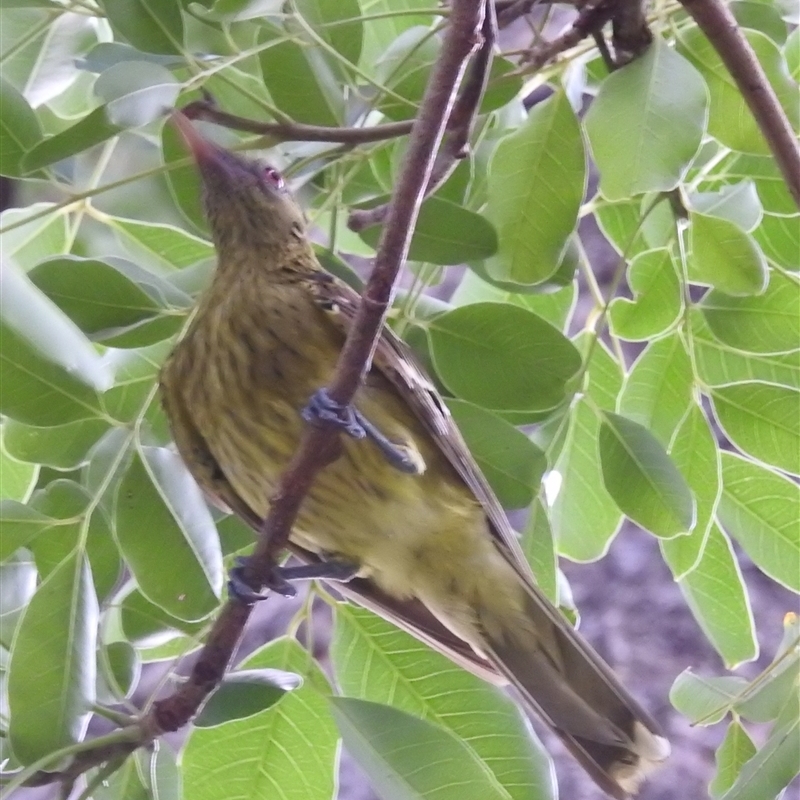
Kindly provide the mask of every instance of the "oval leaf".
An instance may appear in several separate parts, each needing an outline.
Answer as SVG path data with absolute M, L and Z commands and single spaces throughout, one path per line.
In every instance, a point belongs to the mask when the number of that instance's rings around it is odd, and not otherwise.
M 10 713 L 9 735 L 15 756 L 24 764 L 29 764 L 54 751 L 80 740 L 85 730 L 94 696 L 96 672 L 96 639 L 99 611 L 87 562 L 82 553 L 78 549 L 50 573 L 38 588 L 25 612 L 16 635 L 8 671 L 8 698 Z
M 699 72 L 658 37 L 644 55 L 618 70 L 605 79 L 586 116 L 586 129 L 600 174 L 600 190 L 608 199 L 620 199 L 651 191 L 669 191 L 677 186 L 698 149 L 704 132 L 708 100 L 705 84 Z
M 453 265 L 486 258 L 496 252 L 498 244 L 497 234 L 492 224 L 484 217 L 447 200 L 432 196 L 422 204 L 410 246 L 408 259 L 442 265 Z M 373 247 L 377 247 L 382 228 L 378 226 L 372 226 L 359 232 L 362 239 Z
M 443 800 L 463 800 L 465 791 L 486 800 L 503 800 L 508 796 L 490 777 L 463 740 L 444 728 L 391 707 L 353 698 L 335 697 L 331 699 L 332 711 L 346 748 L 365 772 L 380 795 L 395 800 L 417 800 L 421 797 L 434 796 Z
M 456 309 L 437 317 L 429 323 L 429 336 L 437 372 L 451 391 L 459 397 L 487 409 L 530 411 L 550 409 L 562 402 L 567 392 L 567 383 L 581 367 L 581 357 L 571 342 L 552 326 L 533 313 L 514 305 L 493 303 L 478 303 Z
M 797 510 L 800 505 L 800 492 L 796 483 L 779 474 L 733 454 L 722 452 L 723 492 L 719 505 L 718 514 L 721 524 L 737 541 L 757 566 L 768 575 L 796 592 L 800 592 L 800 527 L 797 523 Z
M 712 395 L 716 415 L 723 429 L 732 442 L 749 454 L 779 468 L 796 475 L 800 474 L 800 391 L 788 387 L 758 382 L 746 382 L 717 387 L 713 390 Z
M 548 465 L 545 453 L 525 435 L 509 423 L 488 411 L 472 404 L 456 400 L 449 400 L 448 406 L 477 463 L 503 506 L 510 509 L 526 507 L 531 502 L 538 489 L 543 474 Z
M 177 454 L 163 448 L 147 447 L 135 455 L 118 488 L 115 505 L 116 531 L 119 546 L 143 594 L 154 603 L 179 619 L 196 620 L 205 617 L 217 607 L 223 580 L 222 557 L 215 527 L 200 490 Z
M 503 139 L 497 147 L 491 161 L 489 172 L 487 215 L 498 231 L 499 253 L 486 264 L 487 275 L 496 280 L 528 285 L 545 282 L 558 269 L 575 226 L 585 187 L 586 169 L 584 146 L 579 124 L 565 93 L 560 92 L 531 110 L 527 121 L 519 130 Z
M 690 279 L 695 282 L 708 284 L 730 295 L 752 295 L 761 293 L 766 289 L 768 279 L 767 264 L 763 253 L 753 238 L 734 223 L 718 217 L 692 212 L 690 216 L 689 238 L 690 250 L 688 262 Z
M 646 429 L 631 420 L 609 412 L 603 412 L 599 441 L 603 477 L 606 488 L 621 510 L 639 525 L 660 537 L 668 538 L 689 532 L 695 523 L 694 499 L 687 484 L 657 439 Z
M 6 264 L 0 272 L 0 315 L 5 323 L 30 342 L 42 356 L 54 365 L 62 368 L 72 377 L 76 378 L 92 389 L 103 392 L 113 384 L 113 375 L 95 349 L 78 328 L 41 292 L 35 287 L 27 277 Z

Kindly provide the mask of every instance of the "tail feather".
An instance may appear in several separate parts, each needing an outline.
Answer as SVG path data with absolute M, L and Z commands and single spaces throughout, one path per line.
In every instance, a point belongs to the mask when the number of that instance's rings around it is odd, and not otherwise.
M 527 630 L 503 631 L 501 635 L 487 636 L 485 654 L 520 693 L 525 703 L 549 724 L 576 758 L 600 786 L 613 797 L 624 800 L 634 794 L 647 774 L 669 755 L 669 744 L 661 734 L 658 725 L 630 695 L 610 669 L 588 645 L 578 637 L 565 620 L 554 621 L 550 614 L 542 614 L 542 602 L 535 587 L 530 587 L 526 611 L 529 619 L 534 620 L 537 633 L 534 637 Z

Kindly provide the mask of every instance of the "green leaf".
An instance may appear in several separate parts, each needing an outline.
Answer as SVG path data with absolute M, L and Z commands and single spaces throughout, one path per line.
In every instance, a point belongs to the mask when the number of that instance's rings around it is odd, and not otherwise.
M 91 334 L 110 328 L 124 327 L 153 317 L 160 309 L 150 296 L 113 265 L 100 260 L 65 256 L 42 262 L 29 273 L 30 280 L 61 309 L 83 332 Z
M 741 771 L 743 764 L 749 760 L 756 752 L 755 744 L 738 721 L 734 720 L 729 724 L 724 738 L 716 752 L 716 773 L 709 786 L 709 793 L 714 798 L 718 798 L 730 788 Z
M 0 174 L 10 177 L 19 177 L 26 173 L 22 165 L 23 156 L 42 139 L 42 133 L 37 116 L 24 97 L 13 85 L 3 78 L 0 78 Z
M 375 71 L 378 82 L 390 89 L 394 95 L 384 93 L 379 99 L 378 110 L 391 120 L 398 121 L 411 119 L 415 116 L 429 78 L 432 66 L 436 59 L 440 48 L 440 37 L 433 35 L 428 25 L 419 25 L 404 31 L 391 43 L 375 65 Z
M 111 124 L 125 128 L 141 127 L 163 116 L 165 108 L 170 108 L 174 105 L 180 90 L 180 85 L 169 70 L 160 65 L 146 61 L 118 63 L 105 71 L 97 78 L 94 87 L 95 93 L 105 101 L 107 118 Z M 139 2 L 149 2 L 149 0 L 139 0 Z
M 594 561 L 606 551 L 622 520 L 622 515 L 604 486 L 598 444 L 600 421 L 592 406 L 592 402 L 606 408 L 616 408 L 616 400 L 622 385 L 622 373 L 619 365 L 603 344 L 599 343 L 594 348 L 589 367 L 588 399 L 581 398 L 572 406 L 565 438 L 552 472 L 560 476 L 561 483 L 554 499 L 549 499 L 551 525 L 559 552 L 575 561 Z
M 120 242 L 130 253 L 136 263 L 151 262 L 159 272 L 171 272 L 175 269 L 182 269 L 215 256 L 214 248 L 208 241 L 171 225 L 156 223 L 118 217 L 110 217 L 105 221 L 115 232 Z
M 282 637 L 250 655 L 242 666 L 248 670 L 271 668 L 304 676 L 303 685 L 283 695 L 280 700 L 252 716 L 223 723 L 212 728 L 195 728 L 190 735 L 181 755 L 185 797 L 194 800 L 219 800 L 224 797 L 259 798 L 284 798 L 288 800 L 329 800 L 335 793 L 335 779 L 339 748 L 336 727 L 331 715 L 328 698 L 330 687 L 322 671 L 297 641 Z
M 750 232 L 758 225 L 763 212 L 762 203 L 755 183 L 751 178 L 740 182 L 727 185 L 716 191 L 690 193 L 687 199 L 689 208 L 693 211 L 716 218 L 727 220 L 745 231 Z
M 29 764 L 58 749 L 79 741 L 83 736 L 90 708 L 94 698 L 96 666 L 95 646 L 99 612 L 87 563 L 81 552 L 77 550 L 46 577 L 31 600 L 20 622 L 8 669 L 9 735 L 16 757 L 24 764 Z
M 690 251 L 688 260 L 689 276 L 691 281 L 710 285 L 729 295 L 760 295 L 766 288 L 768 280 L 767 264 L 762 251 L 752 237 L 731 221 L 717 217 L 691 212 L 689 233 Z
M 437 372 L 447 386 L 456 396 L 487 409 L 508 410 L 543 410 L 553 408 L 563 401 L 568 392 L 567 384 L 581 366 L 581 358 L 574 346 L 561 333 L 534 314 L 516 306 L 492 303 L 480 303 L 459 308 L 441 315 L 430 322 L 428 331 Z
M 700 379 L 710 387 L 739 382 L 762 381 L 796 388 L 800 388 L 800 357 L 797 351 L 762 355 L 745 353 L 726 344 L 713 336 L 702 313 L 694 308 L 688 317 L 695 362 Z M 729 327 L 727 331 L 733 333 L 733 329 Z
M 429 198 L 422 204 L 407 258 L 412 260 L 443 265 L 452 265 L 490 257 L 497 249 L 497 233 L 492 225 L 486 218 L 455 203 L 434 196 Z M 382 226 L 372 226 L 359 232 L 362 239 L 373 247 L 377 247 L 382 230 Z M 386 196 L 379 201 L 387 201 Z
M 151 53 L 182 54 L 184 33 L 181 6 L 178 0 L 100 0 L 111 27 L 141 51 Z
M 608 76 L 604 81 L 586 116 L 586 130 L 600 174 L 600 189 L 604 197 L 615 200 L 651 191 L 669 191 L 678 185 L 700 145 L 705 125 L 708 100 L 703 78 L 693 66 L 670 48 L 664 40 L 657 38 L 644 55 Z M 624 143 L 619 139 L 624 131 Z
M 4 226 L 19 225 L 14 229 L 3 233 L 0 237 L 4 259 L 11 261 L 25 271 L 49 256 L 63 253 L 67 245 L 67 216 L 57 211 L 53 203 L 35 203 L 25 208 L 7 208 L 0 216 L 0 223 Z M 25 222 L 26 218 L 35 216 L 41 214 L 38 218 Z
M 709 99 L 708 133 L 724 145 L 734 150 L 758 154 L 769 154 L 769 149 L 744 97 L 714 47 L 696 25 L 683 29 L 679 35 L 679 50 L 700 72 L 708 87 Z M 762 33 L 745 29 L 744 34 L 761 64 L 786 113 L 793 128 L 798 128 L 798 112 L 796 100 L 797 87 L 788 75 L 778 46 Z
M 631 262 L 628 268 L 628 283 L 634 296 L 633 300 L 620 297 L 613 299 L 609 308 L 609 318 L 613 333 L 628 341 L 648 341 L 671 328 L 680 316 L 683 306 L 683 301 L 677 269 L 668 249 L 660 249 L 640 253 Z
M 363 25 L 360 6 L 358 0 L 297 0 L 296 5 L 297 10 L 313 29 L 345 59 L 353 64 L 358 64 L 362 49 L 363 33 Z M 346 20 L 352 21 L 342 24 Z
M 222 683 L 214 692 L 204 705 L 200 714 L 193 723 L 197 728 L 213 727 L 234 720 L 249 717 L 270 707 L 282 699 L 286 692 L 294 690 L 303 683 L 301 677 L 293 673 L 272 669 L 261 669 L 257 670 L 237 670 L 226 675 Z
M 101 106 L 95 109 L 72 126 L 39 142 L 27 152 L 22 162 L 25 173 L 29 173 L 87 150 L 95 145 L 105 141 L 120 132 L 121 127 L 109 121 L 105 107 Z
M 565 94 L 560 92 L 531 110 L 527 120 L 518 130 L 503 139 L 494 152 L 488 173 L 488 201 L 486 214 L 498 231 L 499 251 L 486 265 L 487 274 L 493 279 L 526 285 L 542 283 L 556 272 L 575 228 L 586 181 L 586 162 L 580 126 Z
M 141 651 L 149 647 L 166 646 L 177 640 L 182 641 L 177 632 L 184 632 L 195 643 L 205 624 L 201 622 L 188 622 L 172 616 L 158 606 L 154 605 L 139 591 L 135 590 L 132 580 L 127 588 L 117 600 L 120 608 L 120 625 L 122 633 L 130 643 Z M 146 661 L 164 660 L 162 658 L 156 658 L 148 652 L 144 654 Z M 167 658 L 175 657 L 171 652 Z
M 145 596 L 175 617 L 192 621 L 204 618 L 217 607 L 223 583 L 222 559 L 215 527 L 199 488 L 176 453 L 162 448 L 144 447 L 134 457 L 117 490 L 115 505 L 116 533 L 120 549 Z
M 550 525 L 544 505 L 538 497 L 533 500 L 520 543 L 527 560 L 534 573 L 537 585 L 554 605 L 558 605 L 559 601 L 556 548 Z
M 433 14 L 429 0 L 371 0 L 369 10 L 371 15 L 382 15 L 386 17 L 364 21 L 364 42 L 359 66 L 371 73 L 389 49 L 394 41 L 406 30 L 414 26 L 430 26 L 433 20 L 439 13 Z M 421 11 L 420 15 L 405 12 L 417 10 Z
M 21 501 L 25 501 L 36 484 L 39 474 L 39 468 L 38 464 L 23 463 L 23 461 L 15 459 L 8 451 L 5 441 L 9 424 L 13 423 L 13 420 L 6 420 L 2 426 L 3 443 L 0 449 L 0 488 L 0 499 L 9 499 Z
M 797 524 L 797 510 L 800 503 L 800 492 L 796 483 L 774 472 L 733 454 L 722 452 L 723 492 L 718 511 L 719 520 L 724 528 L 733 536 L 759 568 L 775 580 L 795 591 L 800 591 L 800 528 Z
M 747 297 L 735 297 L 713 290 L 704 298 L 700 306 L 706 321 L 714 336 L 720 341 L 736 349 L 753 353 L 776 353 L 797 350 L 800 339 L 800 315 L 796 312 L 800 301 L 800 284 L 792 277 L 773 271 L 770 276 L 769 286 L 762 295 Z
M 100 666 L 102 670 L 102 677 L 113 693 L 112 698 L 117 701 L 130 696 L 138 681 L 141 671 L 141 662 L 136 651 L 127 641 L 116 641 L 103 646 L 100 651 Z
M 800 390 L 758 382 L 749 382 L 717 387 L 712 392 L 715 413 L 720 424 L 726 434 L 735 445 L 756 458 L 794 474 L 800 474 Z
M 7 264 L 0 273 L 0 314 L 4 326 L 14 330 L 13 338 L 24 337 L 37 352 L 41 359 L 46 359 L 56 369 L 63 369 L 71 380 L 80 380 L 86 387 L 102 392 L 113 384 L 113 375 L 94 348 L 77 327 L 42 293 L 31 282 L 25 275 Z M 2 342 L 4 360 L 14 358 L 14 340 L 10 343 Z M 24 369 L 25 364 L 18 364 L 19 368 Z
M 729 669 L 758 657 L 758 647 L 755 637 L 755 627 L 749 599 L 739 565 L 727 536 L 716 525 L 712 525 L 699 561 L 694 568 L 678 582 L 687 604 L 707 637 L 723 659 Z
M 36 427 L 10 419 L 3 424 L 3 446 L 11 456 L 18 460 L 35 464 L 41 464 L 64 470 L 73 470 L 88 459 L 88 451 L 108 429 L 108 422 L 100 419 L 86 419 L 51 427 Z
M 800 247 L 800 214 L 781 215 L 765 213 L 758 228 L 753 232 L 753 236 L 767 258 L 776 264 L 796 273 L 798 264 L 796 255 Z
M 731 4 L 731 9 L 737 21 L 741 27 L 761 31 L 778 44 L 786 41 L 787 33 L 787 26 L 781 17 L 780 11 L 777 5 L 770 2 L 763 2 L 763 0 L 735 0 Z
M 555 291 L 542 293 L 518 293 L 497 287 L 480 277 L 472 270 L 467 270 L 464 274 L 458 286 L 450 299 L 451 306 L 460 306 L 483 302 L 509 303 L 520 306 L 536 314 L 558 329 L 563 330 L 572 312 L 577 292 L 574 282 Z
M 521 508 L 531 503 L 547 466 L 547 460 L 543 451 L 526 436 L 509 423 L 492 413 L 472 404 L 457 400 L 449 400 L 448 406 L 478 465 L 503 506 L 510 509 Z
M 695 524 L 695 501 L 687 484 L 656 438 L 647 430 L 633 421 L 609 412 L 604 412 L 599 435 L 600 455 L 605 486 L 621 510 L 634 521 L 657 536 L 667 538 L 689 532 Z
M 417 800 L 421 797 L 435 796 L 444 800 L 457 800 L 464 797 L 465 788 L 469 786 L 469 792 L 487 800 L 504 798 L 505 794 L 491 779 L 463 741 L 446 729 L 393 708 L 352 698 L 331 698 L 332 711 L 347 749 L 364 771 L 380 795 L 397 800 Z
M 55 426 L 72 421 L 104 416 L 98 394 L 83 382 L 76 379 L 65 369 L 45 358 L 28 342 L 6 325 L 0 325 L 0 384 L 3 388 L 0 398 L 0 411 L 12 418 L 32 425 Z
M 691 362 L 684 346 L 682 338 L 676 333 L 653 342 L 642 351 L 628 374 L 619 402 L 619 410 L 623 415 L 648 429 L 665 447 L 689 408 L 692 396 L 693 382 Z
M 721 491 L 721 468 L 716 437 L 700 405 L 693 404 L 680 425 L 670 444 L 668 453 L 693 492 L 696 504 L 697 521 L 690 534 L 660 541 L 662 554 L 676 579 L 683 578 L 697 566 L 701 558 L 709 536 Z
M 258 42 L 263 45 L 274 39 L 274 44 L 260 51 L 259 56 L 264 82 L 278 108 L 296 122 L 337 127 L 342 124 L 344 113 L 344 100 L 341 87 L 322 50 L 316 46 L 301 44 L 294 40 L 280 40 L 271 32 L 265 31 Z
M 422 717 L 454 734 L 491 779 L 496 791 L 502 787 L 504 800 L 527 800 L 532 797 L 545 799 L 554 797 L 554 788 L 547 757 L 517 708 L 501 692 L 476 676 L 456 666 L 452 661 L 371 612 L 351 605 L 339 604 L 337 608 L 331 655 L 337 679 L 343 693 L 352 697 L 392 706 L 417 717 Z M 429 756 L 424 759 L 424 764 L 433 764 L 435 760 Z
M 744 694 L 748 686 L 748 681 L 741 677 L 730 676 L 709 678 L 694 673 L 688 668 L 676 678 L 670 691 L 670 700 L 674 707 L 690 720 L 691 724 L 712 725 L 722 720 Z
M 2 523 L 2 536 L 0 536 L 0 562 L 6 562 L 15 552 L 19 548 L 25 546 L 37 536 L 54 526 L 62 523 L 30 506 L 13 499 L 3 498 L 0 502 L 0 523 Z
M 763 746 L 743 767 L 732 787 L 722 796 L 722 800 L 763 800 L 763 798 L 779 798 L 784 790 L 800 772 L 800 695 L 795 691 L 790 697 Z

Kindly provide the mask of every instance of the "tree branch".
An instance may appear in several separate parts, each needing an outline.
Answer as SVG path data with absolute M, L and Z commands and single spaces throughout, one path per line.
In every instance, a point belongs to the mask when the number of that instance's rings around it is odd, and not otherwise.
M 746 101 L 777 162 L 789 190 L 800 209 L 800 146 L 788 120 L 751 46 L 739 27 L 729 8 L 720 0 L 681 0 L 682 4 L 709 40 L 719 55 Z
M 539 46 L 532 48 L 523 60 L 524 66 L 524 72 L 537 71 L 561 53 L 575 46 L 588 36 L 600 33 L 605 24 L 610 20 L 615 12 L 613 0 L 592 0 L 586 3 L 570 26 L 561 34 L 554 39 Z
M 289 141 L 327 142 L 354 145 L 376 142 L 399 137 L 408 134 L 412 128 L 413 120 L 365 127 L 326 127 L 293 122 L 275 123 L 260 122 L 228 113 L 217 108 L 212 99 L 208 98 L 190 103 L 180 110 L 187 118 L 209 121 L 231 129 L 264 135 L 277 142 Z
M 468 155 L 470 138 L 476 116 L 488 82 L 497 35 L 497 29 L 492 0 L 486 0 L 484 17 L 481 31 L 482 41 L 480 48 L 472 61 L 461 91 L 447 122 L 447 133 L 435 161 L 424 193 L 426 197 L 434 193 L 450 176 L 460 161 Z M 351 211 L 347 224 L 351 230 L 358 231 L 383 222 L 387 216 L 389 205 L 383 204 L 370 209 Z

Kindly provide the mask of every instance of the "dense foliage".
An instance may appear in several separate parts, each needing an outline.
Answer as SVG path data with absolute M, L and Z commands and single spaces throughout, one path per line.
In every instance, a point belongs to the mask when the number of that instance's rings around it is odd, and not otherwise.
M 542 588 L 572 615 L 556 556 L 584 562 L 601 558 L 626 517 L 659 538 L 661 552 L 701 629 L 730 669 L 758 655 L 757 634 L 733 541 L 771 579 L 800 592 L 800 275 L 800 217 L 758 127 L 713 47 L 676 1 L 656 0 L 649 18 L 655 41 L 643 55 L 611 73 L 591 38 L 577 44 L 537 71 L 530 63 L 542 34 L 551 39 L 568 21 L 564 7 L 545 7 L 502 31 L 468 154 L 422 207 L 406 273 L 390 320 L 434 373 L 480 466 L 507 509 L 526 509 L 523 544 Z M 253 544 L 244 525 L 207 505 L 171 446 L 155 383 L 159 365 L 184 327 L 215 260 L 200 205 L 198 177 L 162 112 L 211 94 L 219 110 L 256 120 L 355 128 L 413 119 L 440 45 L 446 13 L 431 0 L 2 0 L 0 35 L 0 173 L 14 180 L 14 204 L 0 218 L 2 236 L 0 646 L 4 694 L 3 770 L 57 770 L 83 740 L 94 714 L 126 725 L 143 664 L 178 661 L 198 648 L 220 602 L 231 557 Z M 292 635 L 266 645 L 236 667 L 193 726 L 179 760 L 163 745 L 87 774 L 97 798 L 185 798 L 332 797 L 340 736 L 384 797 L 463 798 L 466 784 L 481 798 L 553 798 L 548 759 L 507 697 L 366 611 L 339 604 L 320 587 L 315 596 L 335 606 L 331 679 Z M 787 617 L 785 641 L 760 678 L 677 676 L 671 701 L 700 725 L 730 719 L 711 792 L 728 800 L 776 797 L 799 770 L 798 623 Z M 406 135 L 353 145 L 241 134 L 202 123 L 219 143 L 267 152 L 308 207 L 324 265 L 353 282 L 378 241 L 379 226 L 350 230 L 347 213 L 386 202 L 403 159 Z M 792 2 L 748 0 L 730 4 L 796 130 L 800 40 Z M 598 248 L 585 245 L 593 220 L 618 256 L 610 278 L 599 279 Z M 752 722 L 769 724 L 760 748 L 747 733 Z M 310 601 L 299 611 L 290 631 L 311 617 Z

